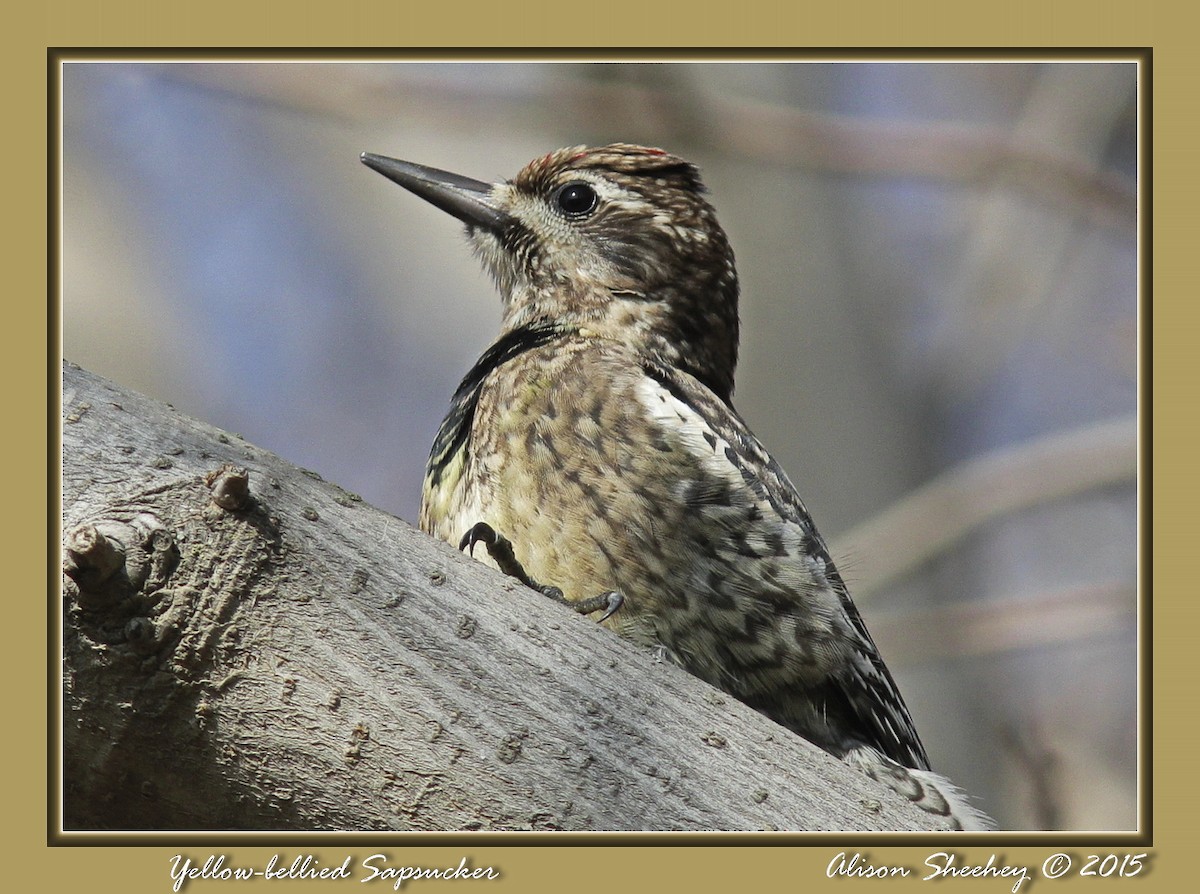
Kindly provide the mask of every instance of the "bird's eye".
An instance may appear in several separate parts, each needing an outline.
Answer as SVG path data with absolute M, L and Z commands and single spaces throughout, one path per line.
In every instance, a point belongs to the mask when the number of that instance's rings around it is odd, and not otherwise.
M 598 197 L 592 186 L 584 182 L 573 182 L 565 185 L 559 189 L 555 195 L 555 202 L 558 208 L 569 218 L 581 218 L 586 216 L 594 210 L 598 203 Z

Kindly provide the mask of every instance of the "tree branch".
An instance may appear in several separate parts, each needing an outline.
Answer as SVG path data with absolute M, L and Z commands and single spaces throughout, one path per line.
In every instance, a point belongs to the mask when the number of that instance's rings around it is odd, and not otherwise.
M 67 830 L 463 830 L 934 829 L 934 819 L 747 707 L 644 651 L 272 454 L 66 363 L 63 372 L 63 828 Z

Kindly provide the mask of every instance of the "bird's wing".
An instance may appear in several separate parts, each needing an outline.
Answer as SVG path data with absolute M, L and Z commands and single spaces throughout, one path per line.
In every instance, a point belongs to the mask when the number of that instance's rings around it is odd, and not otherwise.
M 507 332 L 487 349 L 462 380 L 453 396 L 450 409 L 440 427 L 431 450 L 428 462 L 426 487 L 437 487 L 446 467 L 455 461 L 466 445 L 473 427 L 474 418 L 484 381 L 499 367 L 522 354 L 536 349 L 567 334 L 569 330 L 565 327 L 545 323 L 521 327 Z
M 865 742 L 907 767 L 928 768 L 928 759 L 906 706 L 797 491 L 784 472 L 732 408 L 694 378 L 674 368 L 644 362 L 640 400 L 699 462 L 696 480 L 685 483 L 683 497 L 709 516 L 720 533 L 726 579 L 707 584 L 714 598 L 728 599 L 730 590 L 752 598 L 739 603 L 748 634 L 788 633 L 773 643 L 774 661 L 792 665 L 793 692 L 776 692 L 768 675 L 760 687 L 746 686 L 749 703 L 835 752 Z M 828 719 L 830 739 L 822 743 L 820 731 L 810 729 L 812 719 L 799 716 L 810 710 Z

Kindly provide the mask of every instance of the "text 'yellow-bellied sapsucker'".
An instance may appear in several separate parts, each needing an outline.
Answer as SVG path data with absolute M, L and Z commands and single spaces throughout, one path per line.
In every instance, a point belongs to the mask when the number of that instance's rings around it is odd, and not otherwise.
M 496 281 L 503 298 L 502 333 L 462 381 L 433 446 L 424 484 L 419 526 L 425 531 L 464 549 L 482 542 L 494 563 L 532 586 L 585 610 L 603 610 L 602 623 L 633 641 L 662 650 L 672 660 L 959 827 L 984 828 L 986 821 L 947 780 L 933 773 L 906 706 L 795 488 L 731 405 L 738 346 L 738 281 L 732 252 L 694 165 L 658 149 L 615 144 L 555 151 L 530 163 L 512 180 L 491 184 L 408 162 L 364 153 L 365 164 L 465 223 L 471 243 Z

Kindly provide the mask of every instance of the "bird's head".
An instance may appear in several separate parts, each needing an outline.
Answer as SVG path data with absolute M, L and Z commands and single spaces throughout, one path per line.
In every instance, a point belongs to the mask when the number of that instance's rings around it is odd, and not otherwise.
M 486 183 L 425 166 L 364 153 L 362 162 L 467 224 L 470 241 L 502 291 L 505 329 L 540 323 L 560 324 L 593 337 L 617 341 L 648 358 L 689 371 L 727 401 L 732 391 L 738 339 L 738 285 L 732 249 L 709 203 L 696 166 L 662 150 L 614 143 L 605 147 L 561 149 L 530 162 L 513 180 Z

